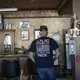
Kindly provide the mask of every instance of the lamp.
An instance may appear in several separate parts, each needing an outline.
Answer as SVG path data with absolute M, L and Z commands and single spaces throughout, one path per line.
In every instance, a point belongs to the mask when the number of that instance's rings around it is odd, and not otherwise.
M 3 11 L 17 11 L 17 8 L 0 8 L 1 13 Z

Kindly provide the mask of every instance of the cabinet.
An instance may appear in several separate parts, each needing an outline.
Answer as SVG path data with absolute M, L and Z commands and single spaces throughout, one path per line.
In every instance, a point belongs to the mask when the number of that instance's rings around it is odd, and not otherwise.
M 0 30 L 0 54 L 13 54 L 14 52 L 14 48 L 15 36 L 15 30 Z

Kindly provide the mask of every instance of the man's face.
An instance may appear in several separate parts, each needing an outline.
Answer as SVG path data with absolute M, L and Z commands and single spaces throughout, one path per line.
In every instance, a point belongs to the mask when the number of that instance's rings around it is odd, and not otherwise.
M 40 31 L 40 36 L 47 36 L 48 32 L 46 31 Z

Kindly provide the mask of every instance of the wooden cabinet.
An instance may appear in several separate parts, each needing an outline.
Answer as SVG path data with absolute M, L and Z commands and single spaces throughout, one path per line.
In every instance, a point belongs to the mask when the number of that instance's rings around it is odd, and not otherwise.
M 0 54 L 13 54 L 14 52 L 14 46 L 15 38 L 14 40 L 15 36 L 15 30 L 0 30 Z

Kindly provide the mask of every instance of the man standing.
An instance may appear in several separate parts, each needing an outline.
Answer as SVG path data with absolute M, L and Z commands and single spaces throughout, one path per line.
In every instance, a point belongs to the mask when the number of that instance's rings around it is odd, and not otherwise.
M 58 58 L 60 54 L 58 49 L 59 47 L 57 43 L 54 39 L 47 37 L 48 33 L 48 29 L 46 25 L 41 25 L 40 28 L 40 35 L 41 37 L 33 41 L 30 46 L 28 50 L 29 50 L 29 56 L 31 59 L 36 65 L 38 77 L 38 80 L 48 80 L 46 79 L 51 80 L 56 80 L 56 75 L 55 70 L 53 64 L 54 61 Z M 53 49 L 55 51 L 56 55 L 56 56 L 53 61 Z

